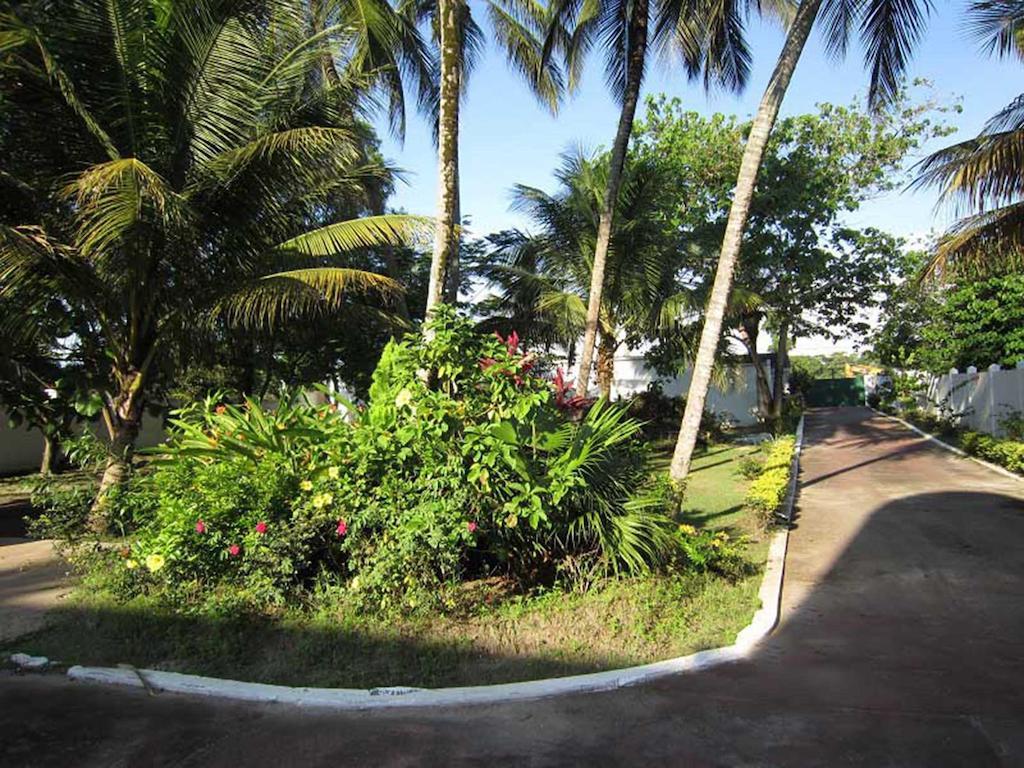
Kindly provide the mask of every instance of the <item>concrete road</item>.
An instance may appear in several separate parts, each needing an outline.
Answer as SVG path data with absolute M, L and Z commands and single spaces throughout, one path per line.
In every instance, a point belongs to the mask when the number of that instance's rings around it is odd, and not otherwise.
M 67 565 L 57 556 L 51 541 L 31 541 L 23 538 L 9 537 L 0 539 L 0 649 L 4 642 L 41 628 L 45 624 L 46 614 L 68 592 Z
M 780 626 L 751 661 L 631 689 L 504 706 L 353 714 L 313 713 L 268 706 L 250 707 L 70 684 L 59 677 L 0 678 L 0 764 L 14 766 L 379 766 L 615 765 L 674 766 L 957 766 L 1024 765 L 1024 485 L 936 448 L 893 422 L 854 408 L 816 411 L 808 417 L 798 517 L 790 541 Z

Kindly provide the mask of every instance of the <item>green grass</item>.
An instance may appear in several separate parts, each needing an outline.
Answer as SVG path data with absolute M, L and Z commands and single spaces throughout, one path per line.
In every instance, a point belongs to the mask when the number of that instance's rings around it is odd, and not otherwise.
M 37 472 L 0 477 L 0 504 L 18 501 L 27 501 L 41 477 Z M 52 476 L 52 482 L 61 487 L 69 490 L 78 487 L 84 487 L 95 482 L 95 477 L 93 473 L 80 470 L 74 470 Z
M 682 516 L 685 521 L 748 536 L 749 569 L 732 579 L 713 574 L 685 573 L 606 581 L 578 594 L 550 591 L 529 595 L 510 595 L 495 584 L 480 583 L 467 587 L 493 599 L 487 602 L 478 593 L 459 614 L 383 620 L 354 612 L 339 599 L 321 602 L 315 610 L 287 609 L 272 618 L 181 616 L 144 598 L 121 604 L 104 591 L 84 585 L 60 608 L 51 627 L 18 641 L 17 649 L 72 663 L 111 665 L 128 661 L 136 666 L 282 684 L 364 688 L 379 685 L 443 686 L 496 683 L 582 673 L 656 661 L 731 643 L 758 607 L 758 593 L 768 540 L 739 505 L 748 482 L 737 472 L 738 459 L 759 449 L 716 445 L 695 459 Z

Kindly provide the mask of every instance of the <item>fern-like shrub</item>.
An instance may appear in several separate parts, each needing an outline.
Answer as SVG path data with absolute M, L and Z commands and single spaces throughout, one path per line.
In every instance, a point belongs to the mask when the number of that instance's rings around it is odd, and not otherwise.
M 795 438 L 787 436 L 772 441 L 767 447 L 767 455 L 760 474 L 751 482 L 745 497 L 745 506 L 760 515 L 765 524 L 770 524 L 774 516 L 780 509 L 785 500 L 790 480 L 792 458 L 795 445 Z

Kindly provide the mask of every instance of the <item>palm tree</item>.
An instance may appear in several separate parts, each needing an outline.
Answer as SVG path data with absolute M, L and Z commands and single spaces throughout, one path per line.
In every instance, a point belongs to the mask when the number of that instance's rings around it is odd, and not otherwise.
M 762 98 L 746 142 L 704 322 L 683 418 L 670 467 L 670 477 L 677 486 L 685 481 L 697 439 L 701 417 L 728 304 L 729 295 L 758 174 L 766 146 L 793 74 L 809 35 L 820 13 L 829 50 L 839 56 L 846 52 L 852 30 L 858 23 L 866 52 L 866 64 L 870 70 L 869 102 L 876 107 L 888 102 L 898 93 L 901 77 L 915 44 L 921 36 L 930 7 L 928 0 L 801 0 L 774 70 Z
M 366 185 L 392 171 L 367 159 L 365 123 L 357 119 L 365 90 L 374 87 L 375 74 L 362 65 L 337 78 L 323 76 L 323 33 L 310 35 L 305 3 L 242 4 L 219 0 L 156 4 L 134 0 L 73 0 L 59 4 L 28 4 L 0 17 L 0 98 L 5 106 L 5 129 L 0 136 L 6 163 L 2 184 L 23 202 L 7 207 L 0 231 L 0 298 L 17 295 L 23 304 L 57 301 L 87 320 L 86 346 L 93 371 L 105 370 L 102 413 L 112 447 L 94 510 L 94 525 L 102 527 L 107 492 L 125 477 L 152 377 L 179 339 L 190 339 L 216 321 L 261 327 L 325 313 L 344 304 L 350 292 L 375 292 L 384 299 L 400 288 L 386 276 L 337 264 L 336 255 L 354 249 L 407 242 L 425 223 L 416 217 L 374 216 L 354 219 Z
M 925 269 L 926 274 L 947 274 L 1021 268 L 1024 264 L 1024 94 L 1021 94 L 988 121 L 980 135 L 936 152 L 922 162 L 917 185 L 935 185 L 941 189 L 941 198 L 956 200 L 967 214 L 940 241 Z M 969 10 L 972 31 L 986 51 L 1000 56 L 1024 59 L 1024 3 L 1019 0 L 988 0 L 973 3 Z
M 598 329 L 616 201 L 648 57 L 651 16 L 655 17 L 652 43 L 678 55 L 691 79 L 703 73 L 706 88 L 717 83 L 737 90 L 744 84 L 749 68 L 749 54 L 743 36 L 742 13 L 749 5 L 727 0 L 703 0 L 693 3 L 665 0 L 652 6 L 648 0 L 627 3 L 617 0 L 588 3 L 581 0 L 554 0 L 545 44 L 546 52 L 561 51 L 565 59 L 570 89 L 577 86 L 585 57 L 596 41 L 604 46 L 606 79 L 621 110 L 611 150 L 610 169 L 600 211 L 600 219 L 594 248 L 577 395 L 586 396 Z M 767 10 L 784 13 L 785 2 L 763 4 Z
M 451 293 L 457 284 L 460 203 L 459 198 L 459 115 L 460 101 L 466 90 L 470 73 L 485 44 L 484 32 L 473 18 L 468 0 L 415 0 L 406 12 L 430 24 L 438 51 L 438 82 L 436 127 L 438 151 L 438 204 L 426 307 L 427 315 Z M 562 90 L 562 79 L 558 68 L 544 58 L 538 33 L 544 29 L 545 11 L 535 0 L 486 0 L 486 14 L 498 44 L 505 52 L 511 66 L 522 75 L 538 99 L 552 111 L 556 109 Z
M 516 186 L 512 206 L 528 215 L 539 228 L 535 235 L 507 231 L 492 238 L 495 248 L 481 273 L 501 289 L 501 295 L 489 305 L 496 313 L 486 322 L 492 327 L 515 330 L 535 344 L 558 345 L 569 350 L 584 328 L 593 249 L 600 230 L 601 212 L 611 164 L 608 152 L 589 157 L 578 151 L 564 155 L 556 176 L 561 188 L 553 195 L 532 187 Z M 662 309 L 678 301 L 675 277 L 679 270 L 682 250 L 661 214 L 667 187 L 656 161 L 640 159 L 625 163 L 616 204 L 616 215 L 608 251 L 606 285 L 599 314 L 598 381 L 602 396 L 610 397 L 614 371 L 614 355 L 626 336 L 635 339 L 652 334 L 662 320 Z

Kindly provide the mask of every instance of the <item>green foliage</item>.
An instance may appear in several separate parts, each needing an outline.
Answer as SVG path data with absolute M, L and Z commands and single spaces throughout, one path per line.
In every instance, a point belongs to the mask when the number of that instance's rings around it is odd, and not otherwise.
M 945 286 L 920 281 L 918 274 L 910 273 L 890 294 L 883 305 L 883 322 L 874 339 L 876 353 L 883 363 L 899 367 L 922 369 L 941 374 L 953 367 L 963 370 L 972 365 L 982 369 L 994 363 L 1011 366 L 1024 357 L 1024 274 L 1009 274 L 977 280 L 967 279 Z
M 771 523 L 774 515 L 779 511 L 785 499 L 790 480 L 792 457 L 796 440 L 792 437 L 782 437 L 769 444 L 766 451 L 767 455 L 760 473 L 749 486 L 745 502 L 746 506 L 760 515 L 766 525 Z
M 432 341 L 417 336 L 389 344 L 375 373 L 366 409 L 313 404 L 292 396 L 271 411 L 251 400 L 238 407 L 212 398 L 178 412 L 171 421 L 172 435 L 149 476 L 140 476 L 119 504 L 142 526 L 124 565 L 137 573 L 138 587 L 205 604 L 223 583 L 241 586 L 255 605 L 278 604 L 322 581 L 343 585 L 351 600 L 373 610 L 407 610 L 450 604 L 454 587 L 465 579 L 490 574 L 508 575 L 525 585 L 608 574 L 635 574 L 664 566 L 680 555 L 662 486 L 652 482 L 638 423 L 623 408 L 599 402 L 582 415 L 558 404 L 550 383 L 531 373 L 537 360 L 518 351 L 518 341 L 475 334 L 470 323 L 442 306 L 431 326 Z
M 741 458 L 738 464 L 738 471 L 742 477 L 751 480 L 755 478 L 761 473 L 764 466 L 764 462 L 761 458 L 752 455 Z
M 969 431 L 959 432 L 959 443 L 966 452 L 997 464 L 1019 474 L 1024 474 L 1024 443 L 1019 439 L 1000 439 L 986 434 Z
M 974 365 L 981 369 L 993 363 L 1012 366 L 1024 357 L 1024 274 L 1012 274 L 958 285 L 942 294 L 938 311 L 922 330 L 922 345 L 916 356 L 921 366 L 935 372 L 943 372 L 954 366 L 964 371 L 968 365 Z

